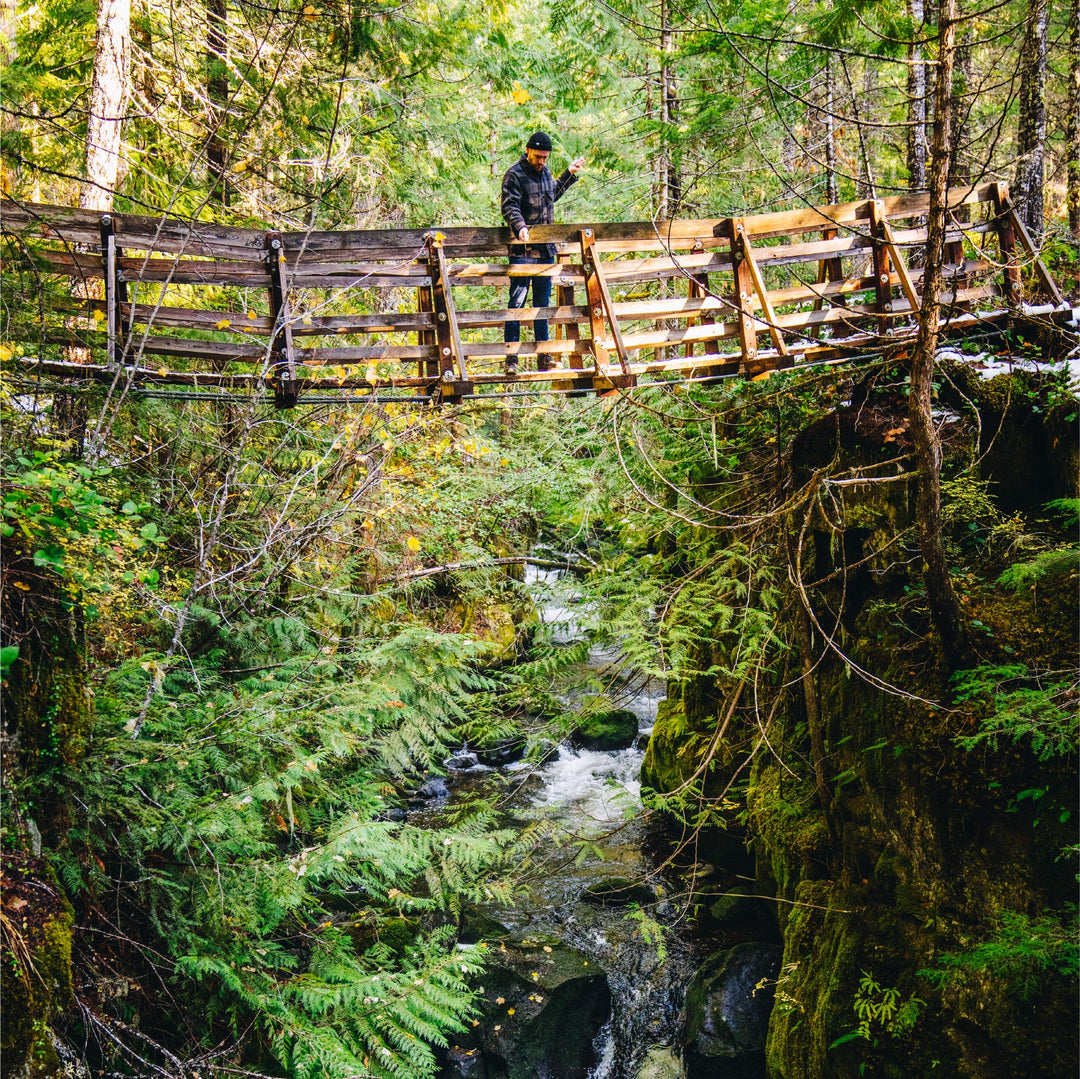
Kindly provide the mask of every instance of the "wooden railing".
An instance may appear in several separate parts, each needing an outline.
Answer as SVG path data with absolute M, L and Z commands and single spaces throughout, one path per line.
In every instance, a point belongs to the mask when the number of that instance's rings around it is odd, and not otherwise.
M 916 194 L 737 218 L 536 226 L 530 242 L 558 244 L 559 258 L 552 266 L 508 266 L 506 228 L 459 228 L 337 232 L 281 232 L 3 201 L 0 205 L 10 303 L 3 339 L 22 343 L 21 366 L 64 377 L 208 387 L 272 387 L 278 406 L 289 407 L 313 391 L 398 391 L 451 402 L 513 382 L 542 383 L 573 392 L 611 392 L 648 378 L 751 375 L 817 360 L 904 347 L 912 338 L 922 294 L 918 257 L 925 245 L 928 196 Z M 951 190 L 944 301 L 949 327 L 959 331 L 1020 312 L 1023 265 L 1053 307 L 1065 305 L 1001 184 Z M 552 276 L 556 303 L 543 309 L 507 310 L 505 290 L 512 277 Z M 553 340 L 506 345 L 500 340 L 507 319 L 528 323 L 539 316 L 551 324 Z M 44 275 L 71 279 L 70 300 L 42 306 L 36 301 Z M 520 367 L 515 376 L 502 373 L 508 350 Z

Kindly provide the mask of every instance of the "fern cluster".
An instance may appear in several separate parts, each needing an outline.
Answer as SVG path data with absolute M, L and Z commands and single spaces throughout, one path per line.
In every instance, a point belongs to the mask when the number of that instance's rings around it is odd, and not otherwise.
M 381 1076 L 414 1079 L 434 1073 L 434 1051 L 470 1017 L 482 951 L 458 945 L 444 923 L 455 918 L 463 898 L 488 899 L 509 894 L 502 874 L 514 843 L 485 804 L 473 805 L 433 830 L 414 825 L 391 812 L 408 785 L 443 758 L 466 715 L 463 704 L 472 691 L 495 688 L 471 667 L 474 643 L 413 629 L 333 655 L 307 651 L 242 683 L 229 683 L 209 670 L 166 673 L 138 739 L 125 730 L 156 672 L 152 656 L 126 663 L 110 680 L 100 699 L 91 753 L 75 773 L 46 772 L 32 795 L 80 807 L 65 848 L 53 855 L 57 872 L 87 918 L 139 948 L 154 977 L 183 1008 L 199 1041 L 225 1039 L 236 1046 L 231 1063 L 272 1057 L 287 1074 L 308 1077 Z

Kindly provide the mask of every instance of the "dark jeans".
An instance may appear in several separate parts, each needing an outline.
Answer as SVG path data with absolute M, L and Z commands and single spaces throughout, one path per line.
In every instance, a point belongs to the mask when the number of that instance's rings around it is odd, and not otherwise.
M 511 279 L 509 301 L 509 309 L 518 309 L 526 306 L 526 299 L 531 285 L 533 307 L 547 307 L 550 303 L 552 288 L 552 278 L 548 276 L 516 277 Z M 508 321 L 505 323 L 504 342 L 518 342 L 520 338 L 520 321 Z M 535 341 L 548 341 L 548 320 L 538 319 L 533 322 Z M 550 260 L 525 256 L 510 256 L 509 265 L 532 264 L 550 265 Z

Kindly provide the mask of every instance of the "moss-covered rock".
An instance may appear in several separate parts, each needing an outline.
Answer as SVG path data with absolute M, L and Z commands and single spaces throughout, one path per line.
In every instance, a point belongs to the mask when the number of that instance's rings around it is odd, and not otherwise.
M 36 1079 L 59 1074 L 60 1068 L 49 1025 L 72 1001 L 71 961 L 73 914 L 70 906 L 57 889 L 44 862 L 18 852 L 6 852 L 2 858 L 3 922 L 2 954 L 0 958 L 0 995 L 3 1001 L 3 1020 L 0 1047 L 4 1074 L 14 1079 Z
M 680 1020 L 684 1073 L 688 1079 L 707 1079 L 721 1075 L 735 1079 L 754 1079 L 761 1074 L 769 1015 L 773 1005 L 773 986 L 780 971 L 781 949 L 775 945 L 745 942 L 711 956 L 699 969 L 688 986 Z
M 634 744 L 638 733 L 638 718 L 635 713 L 624 709 L 615 709 L 581 716 L 577 725 L 571 733 L 571 743 L 584 749 L 606 751 L 628 748 Z

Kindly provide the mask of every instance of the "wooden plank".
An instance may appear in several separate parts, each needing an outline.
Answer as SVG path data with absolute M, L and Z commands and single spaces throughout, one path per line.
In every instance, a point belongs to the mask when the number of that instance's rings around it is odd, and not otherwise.
M 601 266 L 601 261 L 596 252 L 594 245 L 589 245 L 585 252 L 584 263 L 592 268 L 592 278 L 596 283 L 620 363 L 624 374 L 628 373 L 628 359 L 622 336 L 618 317 L 615 312 L 612 301 Z
M 114 213 L 117 243 L 128 248 L 216 256 L 253 262 L 262 261 L 263 230 L 168 218 Z M 391 229 L 343 232 L 282 232 L 282 239 L 291 264 L 298 255 L 303 261 L 326 261 L 326 254 L 333 252 L 332 262 L 359 252 L 379 252 L 389 258 L 418 258 L 424 254 L 424 236 L 430 229 Z M 653 222 L 563 224 L 537 227 L 530 231 L 536 243 L 574 243 L 583 228 L 591 228 L 596 243 L 635 241 L 654 242 L 659 249 L 672 245 L 708 243 L 724 236 L 727 219 L 677 220 L 665 224 L 659 235 Z M 57 206 L 20 204 L 4 199 L 0 203 L 0 225 L 6 233 L 54 234 L 70 243 L 98 244 L 98 213 Z M 807 207 L 744 218 L 747 236 L 758 238 L 819 230 L 830 225 L 851 225 L 870 216 L 865 200 L 828 207 Z M 497 256 L 505 252 L 511 238 L 508 228 L 461 227 L 441 229 L 443 249 L 452 257 L 459 249 L 476 249 Z M 889 219 L 923 215 L 928 211 L 927 195 L 899 195 L 882 200 L 884 213 Z M 949 207 L 991 199 L 992 186 L 956 188 L 949 191 Z
M 117 258 L 117 266 L 128 282 L 144 282 L 252 287 L 268 288 L 269 274 L 265 265 L 239 262 L 235 260 L 213 260 L 199 261 L 190 259 L 126 256 Z M 98 255 L 80 252 L 35 250 L 29 253 L 29 261 L 45 272 L 80 277 L 100 277 L 103 273 Z
M 342 275 L 338 276 L 320 276 L 306 277 L 286 276 L 294 291 L 300 289 L 329 289 L 339 291 L 350 289 L 410 287 L 430 287 L 431 281 L 430 276 L 374 276 L 365 274 L 357 276 Z
M 508 319 L 524 322 L 534 321 L 538 318 L 547 320 L 552 323 L 574 327 L 589 320 L 589 309 L 584 306 L 565 306 L 561 305 L 556 307 L 482 310 L 470 311 L 458 311 L 458 324 L 460 328 L 467 329 L 493 327 L 501 327 Z M 572 293 L 572 289 L 566 290 Z
M 590 327 L 590 346 L 592 351 L 595 371 L 599 375 L 606 372 L 609 352 L 602 346 L 601 341 L 604 335 L 603 314 L 603 300 L 595 273 L 587 272 L 585 279 L 587 298 L 587 308 Z M 580 230 L 580 241 L 582 256 L 582 265 L 591 270 L 593 264 L 591 251 L 595 243 L 594 231 L 588 227 Z
M 581 343 L 569 338 L 557 339 L 547 341 L 496 342 L 463 342 L 463 352 L 468 357 L 504 357 L 507 353 L 507 344 L 514 346 L 512 354 L 519 356 L 568 355 L 581 348 Z
M 915 311 L 920 309 L 920 300 L 900 250 L 895 241 L 888 220 L 883 218 L 880 223 L 884 240 L 896 275 L 899 279 L 910 309 Z
M 118 244 L 128 249 L 166 251 L 196 255 L 210 255 L 255 262 L 262 262 L 264 243 L 262 230 L 219 225 L 215 223 L 185 221 L 179 218 L 151 217 L 122 213 L 112 213 L 113 225 Z M 70 244 L 82 243 L 96 246 L 100 241 L 100 212 L 40 204 L 20 204 L 10 200 L 0 200 L 0 229 L 7 233 L 36 233 L 42 236 L 59 238 Z
M 259 344 L 233 343 L 137 335 L 133 335 L 125 342 L 124 363 L 130 364 L 143 354 L 219 360 L 223 362 L 264 363 L 268 353 L 267 345 Z M 107 348 L 107 332 L 91 330 L 42 328 L 34 325 L 11 326 L 9 333 L 12 339 L 48 343 L 74 347 Z
M 746 267 L 764 314 L 773 343 L 781 359 L 781 366 L 790 366 L 782 362 L 790 355 L 776 320 L 776 314 L 773 308 L 759 268 L 756 263 L 756 253 L 740 224 L 736 224 L 736 240 L 739 244 L 743 254 Z
M 438 359 L 440 350 L 437 346 L 407 345 L 375 345 L 310 348 L 296 348 L 297 362 L 307 365 L 347 364 L 383 360 L 397 360 L 404 361 Z

